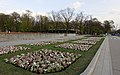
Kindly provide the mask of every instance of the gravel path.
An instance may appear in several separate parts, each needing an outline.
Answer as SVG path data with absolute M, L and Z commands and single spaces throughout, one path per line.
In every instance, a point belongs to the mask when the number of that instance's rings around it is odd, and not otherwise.
M 4 42 L 0 42 L 0 47 L 6 46 L 17 45 L 22 44 L 26 44 L 35 42 L 44 41 L 49 41 L 56 40 L 65 39 L 69 39 L 73 38 L 73 39 L 77 37 L 78 38 L 82 38 L 84 36 L 75 36 L 75 34 L 70 34 L 67 36 L 65 36 L 62 34 L 57 36 L 51 37 L 47 37 L 41 38 L 37 39 L 39 38 L 32 40 L 20 40 L 12 41 L 14 40 Z

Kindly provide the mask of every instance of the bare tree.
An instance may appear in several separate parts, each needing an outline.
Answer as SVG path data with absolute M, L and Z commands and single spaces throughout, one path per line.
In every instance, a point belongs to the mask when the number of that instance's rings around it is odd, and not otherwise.
M 18 12 L 15 12 L 11 13 L 11 16 L 13 20 L 13 27 L 12 25 L 13 31 L 21 31 L 19 30 L 20 28 L 20 14 L 16 13 Z M 9 30 L 10 30 L 10 29 L 9 28 Z
M 51 21 L 54 25 L 54 27 L 53 28 L 55 29 L 55 33 L 56 32 L 58 24 L 61 20 L 60 14 L 57 12 L 52 11 L 49 17 Z
M 49 20 L 47 16 L 38 15 L 36 16 L 37 26 L 38 27 L 37 30 L 40 31 L 45 32 L 46 30 L 46 33 L 49 28 Z
M 82 12 L 81 12 L 77 14 L 75 18 L 76 28 L 75 26 L 76 31 L 76 34 L 80 34 L 81 33 L 82 35 L 83 31 L 83 24 L 84 16 Z
M 83 24 L 84 28 L 84 34 L 87 34 L 88 33 L 87 29 L 88 31 L 88 26 L 89 22 L 88 24 L 89 16 L 88 15 L 86 16 L 84 16 Z
M 69 27 L 70 22 L 73 18 L 74 13 L 74 9 L 68 8 L 67 9 L 61 10 L 60 13 L 63 20 L 64 25 L 65 23 L 66 28 L 66 32 L 65 36 L 67 36 Z

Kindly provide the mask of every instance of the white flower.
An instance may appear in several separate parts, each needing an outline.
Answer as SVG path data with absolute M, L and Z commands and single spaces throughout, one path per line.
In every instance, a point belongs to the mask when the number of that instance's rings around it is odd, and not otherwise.
M 28 69 L 29 67 L 30 71 L 36 72 L 35 71 L 42 73 L 50 72 L 52 70 L 56 69 L 56 71 L 60 71 L 61 70 L 65 68 L 63 67 L 66 67 L 71 64 L 72 64 L 72 62 L 76 60 L 76 57 L 77 59 L 80 55 L 81 54 L 77 54 L 66 52 L 55 51 L 51 50 L 44 49 L 36 51 L 26 54 L 23 54 L 12 57 L 9 59 L 8 58 L 8 62 L 9 62 L 16 65 L 26 69 Z M 41 58 L 41 61 L 39 61 L 35 58 L 37 57 Z M 51 55 L 51 56 L 49 55 L 50 53 Z M 41 69 L 38 68 L 41 67 Z

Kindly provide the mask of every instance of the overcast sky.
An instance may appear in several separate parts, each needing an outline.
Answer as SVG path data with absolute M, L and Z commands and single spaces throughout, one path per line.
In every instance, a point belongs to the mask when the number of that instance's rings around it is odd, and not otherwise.
M 21 14 L 23 12 L 26 10 L 29 10 L 33 12 L 33 15 L 38 14 L 47 15 L 47 13 L 53 10 L 56 11 L 67 8 L 67 7 L 74 8 L 76 12 L 82 11 L 82 12 L 86 14 L 91 15 L 94 17 L 99 18 L 97 19 L 101 21 L 108 20 L 114 20 L 115 24 L 118 24 L 119 25 L 118 27 L 120 28 L 120 0 L 0 0 L 0 13 L 4 13 L 8 14 L 13 12 L 14 11 L 15 11 Z

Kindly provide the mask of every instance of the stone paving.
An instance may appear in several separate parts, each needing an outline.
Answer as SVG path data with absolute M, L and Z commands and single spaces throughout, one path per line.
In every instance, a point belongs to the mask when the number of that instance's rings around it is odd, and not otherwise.
M 42 38 L 56 37 L 63 35 L 65 34 L 58 34 L 44 33 L 19 33 L 21 34 L 17 33 L 19 34 L 15 33 L 17 34 L 0 34 L 0 42 L 4 42 L 13 41 L 28 40 L 34 40 Z
M 112 36 L 110 36 L 109 39 L 110 50 L 111 54 L 112 64 L 113 75 L 120 75 L 120 37 Z
M 112 70 L 111 56 L 109 46 L 109 41 L 107 36 L 103 47 L 100 55 L 94 70 L 92 74 L 93 75 L 113 75 Z
M 0 47 L 7 46 L 16 45 L 25 44 L 37 42 L 42 41 L 51 41 L 65 39 L 69 39 L 74 38 L 72 39 L 77 38 L 81 38 L 85 35 L 81 36 L 75 36 L 75 34 L 68 34 L 68 36 L 65 36 L 62 34 L 54 37 L 46 37 L 33 40 L 22 40 L 12 41 L 14 40 L 4 42 L 0 42 Z
M 89 65 L 83 73 L 79 75 L 114 75 L 113 72 L 112 68 L 111 55 L 109 45 L 109 40 L 108 36 L 107 36 L 98 50 L 96 54 Z

